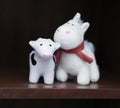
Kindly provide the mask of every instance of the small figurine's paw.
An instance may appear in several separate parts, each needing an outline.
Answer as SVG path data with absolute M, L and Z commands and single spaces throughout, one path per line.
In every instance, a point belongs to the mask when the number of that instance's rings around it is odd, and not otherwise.
M 61 69 L 59 69 L 56 74 L 57 80 L 61 81 L 62 82 L 63 82 L 67 81 L 68 77 L 67 73 L 65 72 Z
M 53 81 L 44 81 L 44 83 L 50 85 L 48 84 L 53 84 L 55 82 Z
M 32 83 L 37 83 L 39 81 L 35 79 L 29 79 L 29 82 Z
M 32 83 L 37 83 L 39 80 L 39 75 L 33 71 L 31 71 L 29 77 L 29 82 Z
M 44 78 L 44 83 L 47 84 L 53 84 L 54 82 L 54 78 Z
M 47 70 L 49 71 L 45 71 L 47 72 L 43 75 L 45 85 L 46 84 L 53 84 L 54 82 L 54 71 L 53 71 Z

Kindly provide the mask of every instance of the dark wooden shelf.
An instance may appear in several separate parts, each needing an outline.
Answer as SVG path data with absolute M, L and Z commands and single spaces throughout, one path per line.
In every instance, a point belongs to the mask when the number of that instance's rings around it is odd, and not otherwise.
M 26 71 L 0 71 L 1 74 L 0 79 L 0 98 L 3 99 L 20 99 L 24 98 L 29 99 L 35 99 L 42 98 L 40 99 L 49 98 L 59 99 L 64 98 L 69 98 L 74 99 L 72 98 L 78 99 L 76 98 L 83 99 L 116 99 L 120 98 L 120 82 L 119 75 L 118 74 L 114 75 L 116 74 L 109 75 L 111 74 L 102 74 L 100 81 L 97 83 L 92 83 L 89 85 L 85 86 L 77 85 L 75 82 L 69 81 L 65 83 L 61 83 L 57 81 L 55 81 L 55 84 L 51 85 L 46 85 L 40 82 L 41 83 L 35 84 L 30 84 L 28 81 L 28 75 L 24 73 L 29 73 Z M 112 73 L 111 71 L 110 73 Z

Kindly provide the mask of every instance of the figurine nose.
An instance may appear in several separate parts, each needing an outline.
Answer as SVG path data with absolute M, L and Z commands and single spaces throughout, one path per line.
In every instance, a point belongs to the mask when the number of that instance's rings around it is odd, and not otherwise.
M 70 34 L 70 31 L 66 31 L 66 34 Z

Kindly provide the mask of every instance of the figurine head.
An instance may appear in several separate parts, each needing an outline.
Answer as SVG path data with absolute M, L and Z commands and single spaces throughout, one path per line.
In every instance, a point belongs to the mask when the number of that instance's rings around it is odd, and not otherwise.
M 73 49 L 80 45 L 84 40 L 84 35 L 86 31 L 89 27 L 90 24 L 87 22 L 82 22 L 80 18 L 80 13 L 78 13 L 73 17 L 74 18 L 70 20 L 66 23 L 57 28 L 57 29 L 54 34 L 54 41 L 59 43 L 61 44 L 61 48 L 66 50 Z
M 30 46 L 35 50 L 42 59 L 47 60 L 51 59 L 53 57 L 53 53 L 58 49 L 60 48 L 60 44 L 52 41 L 51 39 L 46 39 L 40 38 L 34 41 L 33 40 L 29 42 Z

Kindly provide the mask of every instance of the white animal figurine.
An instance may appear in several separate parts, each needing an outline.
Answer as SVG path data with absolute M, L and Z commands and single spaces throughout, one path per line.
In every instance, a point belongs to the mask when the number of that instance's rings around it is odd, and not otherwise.
M 68 75 L 77 76 L 77 83 L 81 85 L 86 85 L 90 83 L 90 81 L 93 82 L 97 82 L 100 76 L 99 73 L 98 65 L 97 67 L 95 56 L 94 53 L 94 48 L 93 44 L 87 41 L 84 41 L 84 35 L 90 24 L 87 22 L 82 22 L 80 18 L 80 13 L 77 13 L 73 18 L 66 23 L 57 28 L 57 29 L 54 34 L 54 41 L 57 42 L 61 44 L 61 50 L 56 54 L 59 63 L 58 64 L 57 72 L 56 73 L 56 77 L 59 81 L 63 82 L 67 81 L 68 77 Z
M 50 39 L 46 39 L 40 38 L 35 41 L 31 41 L 29 42 L 30 46 L 35 50 L 31 52 L 29 56 L 30 73 L 29 76 L 29 82 L 33 83 L 37 83 L 38 82 L 40 77 L 43 76 L 44 80 L 44 83 L 47 84 L 53 84 L 54 82 L 54 72 L 55 64 L 53 60 L 53 54 L 58 48 L 59 50 L 60 44 L 55 42 L 54 42 Z

